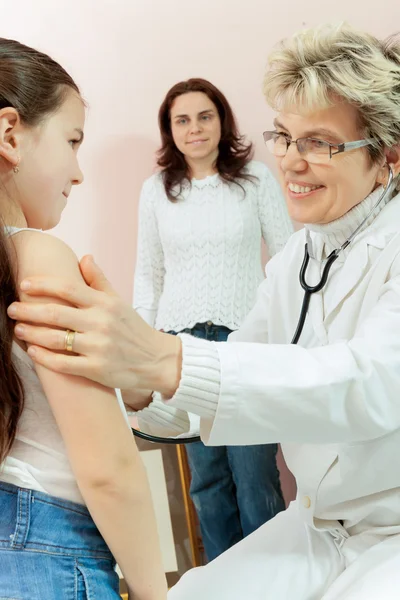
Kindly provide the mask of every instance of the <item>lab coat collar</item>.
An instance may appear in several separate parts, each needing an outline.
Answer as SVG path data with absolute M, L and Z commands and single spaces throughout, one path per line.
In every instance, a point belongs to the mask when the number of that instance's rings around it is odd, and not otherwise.
M 381 185 L 362 202 L 339 219 L 327 224 L 305 224 L 305 230 L 310 256 L 319 261 L 323 260 L 335 249 L 340 247 L 369 213 L 377 201 L 383 190 Z M 399 212 L 400 193 L 397 196 L 380 204 L 369 220 L 369 224 L 356 236 L 351 245 L 340 255 L 339 262 L 343 262 L 350 249 L 363 239 L 368 244 L 383 247 L 386 238 L 382 236 L 382 224 L 386 223 L 384 228 L 386 233 L 386 225 L 390 223 L 390 217 L 386 216 L 390 206 L 390 214 Z
M 381 211 L 369 227 L 358 235 L 346 250 L 339 255 L 336 265 L 342 263 L 340 275 L 340 284 L 336 288 L 325 307 L 325 319 L 327 319 L 338 306 L 343 299 L 350 294 L 359 281 L 365 274 L 370 265 L 370 258 L 369 247 L 374 247 L 383 250 L 388 244 L 393 235 L 400 231 L 400 194 L 397 194 Z M 311 276 L 317 280 L 323 261 L 313 258 L 311 262 Z M 316 235 L 312 241 L 313 250 L 321 257 L 324 250 L 323 243 L 321 243 L 321 236 Z M 315 232 L 305 232 L 309 236 Z

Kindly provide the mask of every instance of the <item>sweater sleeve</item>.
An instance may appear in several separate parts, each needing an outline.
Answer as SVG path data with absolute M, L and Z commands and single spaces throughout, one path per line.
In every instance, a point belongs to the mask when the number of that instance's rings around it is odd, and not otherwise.
M 257 175 L 260 179 L 258 194 L 258 208 L 263 238 L 267 246 L 269 256 L 271 257 L 282 249 L 293 232 L 293 226 L 288 213 L 285 200 L 282 193 L 280 186 L 268 168 L 264 164 Z
M 164 255 L 159 233 L 155 205 L 157 191 L 155 175 L 144 183 L 140 196 L 139 207 L 138 239 L 136 268 L 135 270 L 133 304 L 139 315 L 150 325 L 154 326 L 157 313 L 159 300 L 163 290 L 165 269 L 164 264 Z
M 165 437 L 176 437 L 184 434 L 188 434 L 190 429 L 190 419 L 187 412 L 163 402 L 159 393 L 154 392 L 152 401 L 148 407 L 136 413 L 140 430 L 151 435 Z

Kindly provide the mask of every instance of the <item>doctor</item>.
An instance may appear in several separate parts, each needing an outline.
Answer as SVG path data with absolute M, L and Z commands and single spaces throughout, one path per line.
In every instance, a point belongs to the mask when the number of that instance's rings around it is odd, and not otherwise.
M 187 410 L 201 416 L 201 435 L 208 445 L 282 443 L 287 464 L 297 478 L 298 498 L 285 511 L 207 566 L 188 572 L 170 592 L 170 600 L 389 600 L 399 597 L 400 575 L 400 196 L 395 189 L 400 187 L 400 41 L 383 42 L 346 26 L 305 31 L 282 43 L 271 55 L 264 88 L 267 100 L 278 112 L 273 127 L 263 137 L 274 153 L 291 217 L 306 227 L 292 236 L 284 250 L 268 263 L 266 280 L 260 286 L 257 303 L 240 330 L 230 337 L 230 344 L 212 343 L 187 336 L 173 337 L 153 330 L 115 296 L 90 259 L 83 260 L 82 270 L 91 289 L 78 282 L 37 280 L 29 282 L 32 297 L 51 295 L 53 304 L 14 304 L 9 315 L 25 323 L 16 329 L 18 336 L 31 344 L 30 352 L 36 361 L 54 370 L 83 375 L 110 386 L 126 389 L 126 401 L 139 410 L 141 429 L 160 434 L 184 432 L 188 426 Z M 290 344 L 299 319 L 304 293 L 298 278 L 306 243 L 310 257 L 306 277 L 309 286 L 318 282 L 330 252 L 345 245 L 332 264 L 326 287 L 312 295 L 299 345 Z M 64 350 L 66 328 L 76 331 L 73 355 L 58 354 L 42 348 Z M 345 242 L 363 222 L 361 229 L 347 248 Z M 57 326 L 53 329 L 30 325 L 26 322 Z M 58 306 L 55 297 L 76 307 Z M 389 186 L 389 172 L 394 174 L 394 185 Z M 162 393 L 151 398 L 148 390 Z

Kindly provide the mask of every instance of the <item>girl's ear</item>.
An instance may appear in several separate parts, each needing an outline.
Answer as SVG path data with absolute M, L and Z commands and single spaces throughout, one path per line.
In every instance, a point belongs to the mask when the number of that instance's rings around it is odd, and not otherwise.
M 20 159 L 20 153 L 18 135 L 21 125 L 21 121 L 18 113 L 13 107 L 7 107 L 0 110 L 0 157 L 11 167 L 17 167 Z

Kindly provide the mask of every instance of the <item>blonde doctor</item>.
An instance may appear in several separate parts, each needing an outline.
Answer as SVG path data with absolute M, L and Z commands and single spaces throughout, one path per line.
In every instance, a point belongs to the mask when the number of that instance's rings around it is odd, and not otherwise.
M 77 283 L 54 280 L 31 280 L 30 292 L 61 297 L 75 307 L 14 304 L 11 316 L 26 323 L 16 333 L 30 344 L 33 359 L 54 370 L 77 374 L 126 390 L 126 401 L 139 410 L 141 429 L 160 434 L 184 432 L 188 425 L 187 411 L 200 415 L 202 439 L 210 445 L 282 443 L 286 460 L 297 481 L 298 496 L 288 509 L 205 567 L 188 572 L 170 592 L 170 600 L 377 600 L 398 598 L 400 585 L 400 195 L 396 190 L 400 188 L 400 43 L 394 39 L 383 42 L 345 26 L 305 31 L 284 42 L 271 54 L 264 89 L 267 100 L 278 112 L 274 125 L 263 137 L 274 153 L 291 217 L 305 225 L 268 264 L 266 280 L 260 285 L 257 303 L 239 331 L 230 336 L 230 343 L 213 343 L 183 335 L 175 338 L 153 330 L 115 296 L 93 263 L 86 258 L 81 265 L 91 289 Z M 298 276 L 305 256 L 302 281 L 305 288 L 317 285 L 329 265 L 327 284 L 311 295 L 309 305 L 303 305 L 304 291 Z M 63 348 L 66 328 L 76 330 L 74 355 L 64 356 L 50 351 Z M 301 313 L 306 319 L 297 345 L 290 344 Z M 48 330 L 33 324 L 48 323 Z

